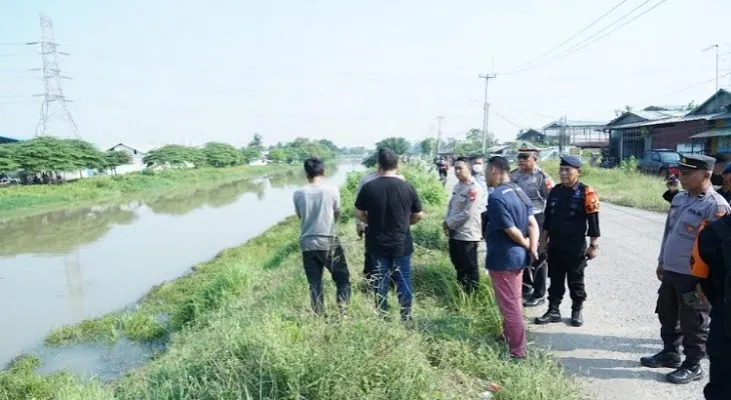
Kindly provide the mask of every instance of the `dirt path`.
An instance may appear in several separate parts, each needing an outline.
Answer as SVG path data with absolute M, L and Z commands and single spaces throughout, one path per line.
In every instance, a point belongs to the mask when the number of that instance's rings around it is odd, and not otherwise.
M 586 272 L 587 301 L 584 312 L 585 325 L 578 329 L 562 323 L 545 326 L 529 325 L 533 339 L 540 346 L 552 350 L 569 373 L 577 377 L 589 393 L 601 400 L 639 399 L 644 400 L 703 400 L 702 389 L 707 380 L 685 385 L 676 385 L 665 382 L 663 374 L 672 371 L 668 369 L 649 370 L 639 365 L 640 356 L 653 354 L 661 349 L 658 320 L 654 312 L 659 284 L 654 274 L 666 215 L 612 205 L 604 203 L 601 214 L 601 256 L 590 264 Z M 561 307 L 563 317 L 570 315 L 570 300 L 567 293 Z M 545 312 L 545 305 L 534 309 L 528 309 L 527 314 L 531 317 Z M 704 362 L 704 373 L 708 373 L 708 363 Z

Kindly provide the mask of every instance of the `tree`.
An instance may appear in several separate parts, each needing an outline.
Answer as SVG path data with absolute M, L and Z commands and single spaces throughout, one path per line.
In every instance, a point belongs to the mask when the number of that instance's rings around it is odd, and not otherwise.
M 191 164 L 196 167 L 203 165 L 206 159 L 201 150 L 197 148 L 190 147 L 179 145 L 168 145 L 149 151 L 143 159 L 143 163 L 150 167 L 156 166 L 159 167 L 171 167 L 175 168 L 184 167 Z
M 694 110 L 697 106 L 696 107 L 695 101 L 691 101 L 685 108 L 686 111 L 690 111 Z
M 279 163 L 283 163 L 286 162 L 287 154 L 286 150 L 282 147 L 276 147 L 278 148 L 274 148 L 269 151 L 268 159 L 273 162 Z
M 75 169 L 79 171 L 80 178 L 83 178 L 83 169 L 104 169 L 106 163 L 103 152 L 102 152 L 91 143 L 78 139 L 61 139 L 61 145 L 65 147 L 63 151 L 67 152 L 71 159 L 71 163 L 74 165 Z
M 242 154 L 233 146 L 227 143 L 213 142 L 209 142 L 203 148 L 202 153 L 205 158 L 208 165 L 218 168 L 228 167 L 238 165 L 242 162 Z
M 255 147 L 248 146 L 240 149 L 241 156 L 244 163 L 248 164 L 257 159 L 261 157 L 261 150 Z
M 377 149 L 387 148 L 392 150 L 398 155 L 402 155 L 408 153 L 411 147 L 410 143 L 404 138 L 400 137 L 391 137 L 382 140 L 377 143 L 376 146 Z
M 16 153 L 17 145 L 13 143 L 14 144 L 4 144 L 0 145 L 0 172 L 5 173 L 9 173 L 17 171 L 20 167 L 16 160 Z
M 465 135 L 465 139 L 454 143 L 453 151 L 460 156 L 469 156 L 482 153 L 483 147 L 483 139 L 482 130 L 478 129 L 470 129 Z M 485 144 L 487 148 L 491 147 L 495 141 L 492 134 L 488 134 L 486 140 Z
M 132 158 L 130 154 L 125 151 L 118 151 L 112 150 L 104 153 L 104 158 L 105 168 L 111 170 L 113 174 L 117 174 L 116 168 L 119 166 L 124 165 L 130 164 L 132 162 Z
M 255 133 L 253 138 L 249 143 L 247 147 L 259 149 L 260 151 L 264 149 L 263 143 L 263 139 L 261 135 L 257 133 Z
M 419 143 L 419 147 L 422 154 L 426 155 L 430 155 L 437 151 L 437 144 L 435 139 L 433 138 L 428 138 L 423 140 Z

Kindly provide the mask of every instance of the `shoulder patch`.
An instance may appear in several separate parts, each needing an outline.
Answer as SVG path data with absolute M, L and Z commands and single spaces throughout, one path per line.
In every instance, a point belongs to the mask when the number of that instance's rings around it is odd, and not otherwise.
M 475 200 L 479 191 L 478 190 L 473 188 L 474 189 L 470 189 L 468 193 L 468 199 L 471 201 Z
M 595 191 L 589 186 L 585 186 L 584 191 L 585 189 L 585 210 L 586 214 L 598 213 L 600 208 L 600 203 L 597 195 Z
M 716 212 L 714 213 L 714 217 L 718 219 L 719 219 L 727 215 L 727 207 L 723 205 L 718 205 Z

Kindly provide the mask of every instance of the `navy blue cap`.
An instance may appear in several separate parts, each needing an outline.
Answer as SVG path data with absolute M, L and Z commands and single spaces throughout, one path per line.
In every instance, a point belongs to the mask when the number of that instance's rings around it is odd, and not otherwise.
M 722 172 L 722 175 L 731 174 L 731 163 L 729 163 L 724 169 Z
M 582 163 L 580 159 L 574 156 L 566 155 L 561 157 L 560 166 L 566 166 L 576 168 L 578 169 L 582 167 Z
M 690 154 L 683 156 L 679 163 L 679 169 L 686 171 L 692 171 L 703 170 L 708 171 L 713 170 L 715 165 L 716 159 L 712 157 L 704 155 L 694 154 Z

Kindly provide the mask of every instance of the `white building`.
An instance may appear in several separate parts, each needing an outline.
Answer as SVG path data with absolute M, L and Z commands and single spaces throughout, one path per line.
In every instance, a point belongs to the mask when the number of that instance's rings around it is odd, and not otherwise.
M 132 157 L 132 164 L 123 165 L 116 168 L 117 174 L 124 174 L 132 172 L 138 172 L 145 168 L 143 161 L 143 159 L 147 152 L 153 149 L 153 146 L 141 147 L 135 147 L 123 143 L 119 143 L 106 150 L 109 151 L 122 151 L 126 152 Z

